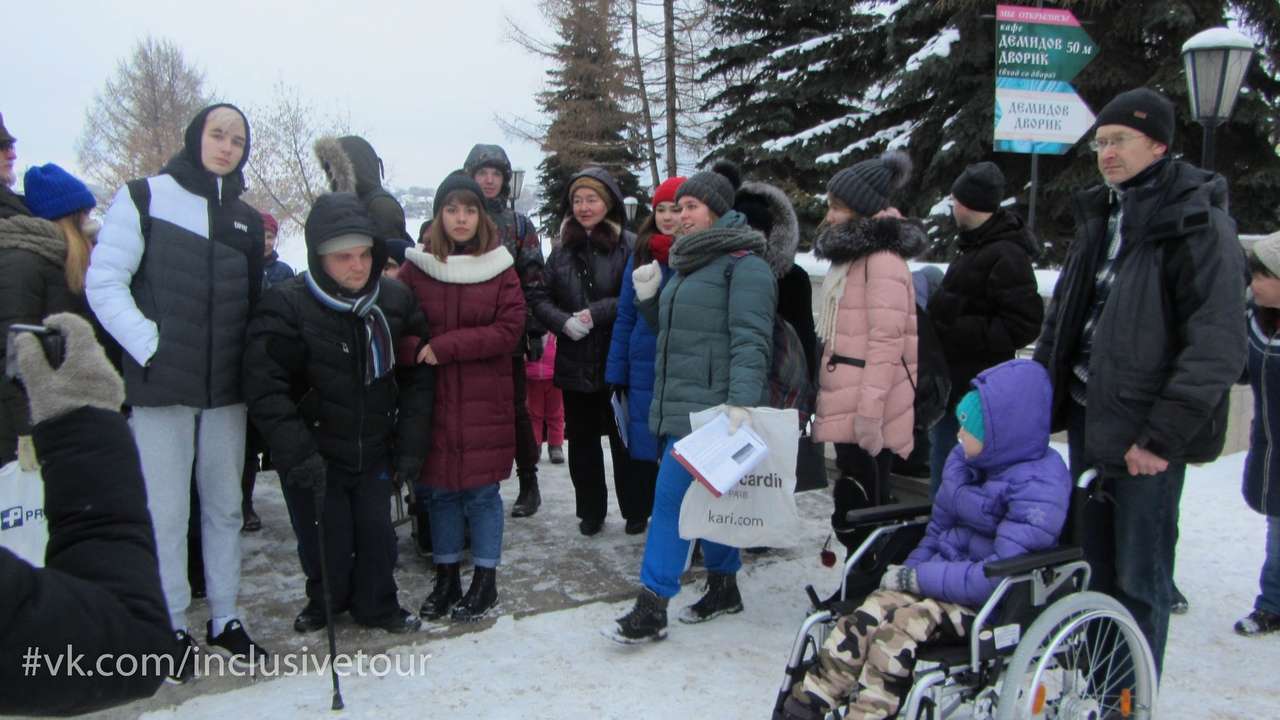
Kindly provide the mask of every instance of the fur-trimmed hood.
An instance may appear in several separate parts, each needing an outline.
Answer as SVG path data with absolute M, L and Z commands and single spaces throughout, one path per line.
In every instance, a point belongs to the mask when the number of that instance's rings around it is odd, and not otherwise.
M 31 216 L 17 215 L 0 220 L 0 249 L 16 249 L 29 251 L 61 267 L 65 265 L 67 243 L 60 228 L 54 222 Z
M 383 163 L 369 142 L 358 136 L 345 136 L 340 138 L 322 137 L 315 142 L 314 149 L 317 159 L 330 178 L 330 189 L 334 192 L 352 192 L 363 198 L 372 192 L 382 189 Z
M 798 220 L 792 203 L 780 188 L 764 182 L 749 181 L 742 184 L 737 193 L 735 208 L 746 215 L 750 225 L 764 234 L 766 239 L 764 258 L 768 261 L 775 278 L 782 278 L 792 269 L 799 242 L 800 234 Z
M 822 226 L 814 244 L 815 256 L 836 263 L 847 263 L 880 251 L 890 251 L 907 260 L 924 250 L 927 240 L 924 232 L 915 221 L 885 217 L 873 219 L 861 219 L 835 225 Z

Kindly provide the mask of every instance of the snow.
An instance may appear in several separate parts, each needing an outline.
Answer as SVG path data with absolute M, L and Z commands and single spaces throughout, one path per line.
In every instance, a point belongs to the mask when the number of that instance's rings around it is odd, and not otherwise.
M 911 0 L 896 0 L 887 3 L 882 0 L 873 0 L 873 2 L 863 2 L 858 9 L 859 12 L 869 13 L 879 16 L 884 21 L 890 20 L 900 9 L 908 4 Z
M 893 144 L 893 141 L 904 135 L 909 138 L 911 132 L 918 125 L 920 121 L 907 121 L 878 131 L 849 145 L 837 152 L 827 153 L 816 157 L 816 163 L 836 163 L 849 154 L 860 151 L 880 142 L 890 141 L 888 149 L 892 149 L 906 143 Z
M 842 33 L 832 33 L 807 40 L 800 43 L 777 49 L 769 54 L 770 59 L 779 59 L 788 54 L 812 50 L 832 41 L 842 35 Z
M 950 194 L 943 197 L 926 212 L 925 216 L 928 217 L 936 215 L 950 215 L 952 208 L 952 202 Z
M 670 717 L 737 718 L 769 716 L 785 658 L 808 604 L 802 587 L 812 582 L 820 593 L 835 587 L 838 575 L 818 562 L 818 551 L 826 535 L 829 500 L 824 492 L 797 496 L 805 524 L 805 546 L 798 552 L 749 557 L 740 578 L 746 612 L 693 627 L 673 622 L 667 641 L 625 648 L 602 638 L 597 631 L 628 610 L 630 599 L 598 602 L 533 614 L 508 613 L 487 627 L 445 638 L 436 629 L 414 635 L 414 643 L 392 651 L 393 656 L 430 655 L 425 672 L 403 677 L 346 677 L 341 684 L 347 707 L 341 717 L 604 718 Z M 1203 467 L 1189 468 L 1184 495 L 1176 581 L 1192 603 L 1188 615 L 1173 616 L 1158 718 L 1226 720 L 1280 716 L 1280 700 L 1274 692 L 1274 669 L 1280 666 L 1280 643 L 1275 638 L 1247 639 L 1234 635 L 1230 625 L 1251 609 L 1263 556 L 1265 520 L 1247 508 L 1238 490 L 1244 455 L 1235 454 Z M 329 714 L 329 677 L 314 675 L 257 681 L 237 680 L 228 692 L 202 694 L 173 707 L 152 703 L 147 718 L 301 717 Z M 544 463 L 544 513 L 531 520 L 508 521 L 508 529 L 548 522 L 547 509 L 558 507 L 557 524 L 571 521 L 572 491 L 563 465 L 549 472 Z M 696 599 L 699 587 L 689 585 L 672 604 L 673 611 Z M 285 565 L 294 562 L 290 546 L 273 547 Z M 621 543 L 618 522 L 605 527 L 608 541 Z M 560 532 L 559 548 L 587 542 Z M 159 702 L 180 690 L 164 685 Z M 351 653 L 350 639 L 340 634 L 340 642 Z M 131 717 L 132 705 L 114 715 Z M 518 562 L 537 561 L 527 553 Z M 564 581 L 549 575 L 550 586 Z
M 804 143 L 819 136 L 824 135 L 842 127 L 849 126 L 866 119 L 869 115 L 865 113 L 850 113 L 838 118 L 833 119 L 807 129 L 794 135 L 768 140 L 760 144 L 763 150 L 771 152 L 781 151 L 796 143 Z
M 928 59 L 932 57 L 948 57 L 953 44 L 961 38 L 958 29 L 948 27 L 932 38 L 918 51 L 909 57 L 902 72 L 910 73 L 917 69 Z
M 939 152 L 945 152 L 949 150 L 957 144 L 955 140 L 949 140 L 940 148 Z M 950 117 L 947 121 L 950 122 Z

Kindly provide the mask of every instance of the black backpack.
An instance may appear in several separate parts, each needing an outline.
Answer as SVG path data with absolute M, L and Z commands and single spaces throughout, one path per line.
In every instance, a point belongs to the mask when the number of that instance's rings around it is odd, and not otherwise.
M 916 307 L 917 315 L 918 362 L 917 377 L 913 379 L 908 368 L 908 378 L 914 391 L 914 427 L 917 432 L 927 431 L 941 419 L 947 411 L 951 389 L 951 379 L 948 365 L 939 339 L 926 309 L 917 303 Z M 901 361 L 906 369 L 905 357 Z
M 816 405 L 816 388 L 808 369 L 808 359 L 803 343 L 793 326 L 775 311 L 772 335 L 772 356 L 767 378 L 769 394 L 769 407 L 781 409 L 798 409 L 801 425 L 805 425 L 814 412 Z M 730 281 L 738 260 L 750 253 L 745 251 L 731 253 L 731 259 L 725 270 L 726 283 Z

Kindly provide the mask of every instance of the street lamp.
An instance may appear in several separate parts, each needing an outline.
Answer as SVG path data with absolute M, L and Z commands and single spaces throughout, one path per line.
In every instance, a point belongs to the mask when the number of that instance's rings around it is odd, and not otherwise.
M 1214 134 L 1217 126 L 1227 122 L 1232 112 L 1251 59 L 1255 51 L 1253 43 L 1243 35 L 1224 26 L 1205 30 L 1190 38 L 1181 48 L 1187 79 L 1192 116 L 1204 127 L 1202 159 L 1202 168 L 1212 171 L 1214 162 Z
M 636 215 L 638 206 L 638 200 L 634 197 L 628 196 L 623 199 L 624 209 L 626 219 L 629 225 L 634 219 Z
M 521 194 L 524 178 L 526 171 L 522 169 L 516 169 L 512 171 L 511 188 L 512 192 L 510 198 L 511 208 L 515 210 L 517 202 Z

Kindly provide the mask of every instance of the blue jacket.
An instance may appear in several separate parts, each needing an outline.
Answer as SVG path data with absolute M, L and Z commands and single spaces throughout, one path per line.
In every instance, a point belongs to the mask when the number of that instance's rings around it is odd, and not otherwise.
M 649 428 L 648 420 L 654 385 L 657 333 L 644 318 L 638 315 L 635 302 L 635 291 L 631 275 L 634 262 L 634 258 L 628 260 L 624 272 L 618 303 L 617 315 L 613 329 L 606 367 L 606 382 L 612 385 L 626 386 L 628 390 L 628 428 L 629 452 L 633 459 L 655 461 L 659 459 L 657 438 Z M 662 263 L 662 280 L 664 285 L 672 271 Z
M 264 270 L 263 291 L 294 276 L 295 272 L 290 265 L 280 259 L 277 253 L 274 251 L 265 258 Z
M 915 568 L 922 596 L 973 607 L 983 604 L 998 582 L 983 575 L 985 562 L 1006 559 L 1055 547 L 1067 515 L 1072 484 L 1070 474 L 1060 455 L 1049 447 L 1050 411 L 1053 393 L 1045 368 L 1030 360 L 1011 360 L 980 373 L 972 383 L 981 396 L 986 441 L 980 454 L 967 459 L 960 444 L 949 454 L 925 536 L 905 564 Z

